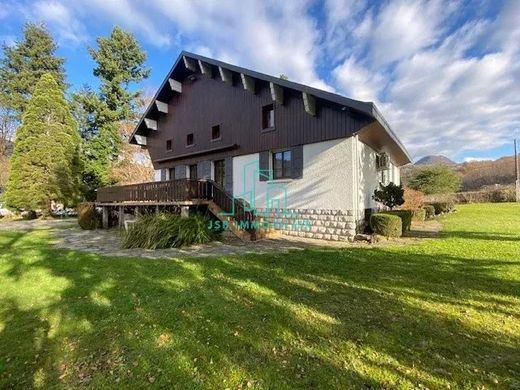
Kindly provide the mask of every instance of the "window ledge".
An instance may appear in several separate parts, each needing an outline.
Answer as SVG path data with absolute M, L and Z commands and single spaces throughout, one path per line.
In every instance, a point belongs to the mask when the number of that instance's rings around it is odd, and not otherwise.
M 271 132 L 276 130 L 276 128 L 274 127 L 268 127 L 270 128 L 261 129 L 261 133 L 266 133 Z
M 278 179 L 268 180 L 267 183 L 270 184 L 281 184 L 293 182 L 295 180 L 292 178 L 284 178 L 282 179 Z
M 220 136 L 219 138 L 211 139 L 211 142 L 217 142 L 222 140 L 222 139 Z

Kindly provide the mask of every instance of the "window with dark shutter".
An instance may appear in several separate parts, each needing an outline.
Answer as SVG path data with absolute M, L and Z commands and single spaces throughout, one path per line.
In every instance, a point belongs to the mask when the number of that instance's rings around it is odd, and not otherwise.
M 175 172 L 175 168 L 169 168 L 169 180 L 175 180 L 176 178 Z
M 186 141 L 186 145 L 189 146 L 193 145 L 194 143 L 194 135 L 195 134 L 191 133 L 187 135 Z
M 274 152 L 272 155 L 273 179 L 281 179 L 292 178 L 292 155 L 291 150 L 284 150 L 286 151 Z
M 194 165 L 189 165 L 189 179 L 197 179 L 197 164 L 192 164 Z
M 166 143 L 166 149 L 167 151 L 171 151 L 172 149 L 172 140 L 170 139 L 171 140 L 167 140 Z

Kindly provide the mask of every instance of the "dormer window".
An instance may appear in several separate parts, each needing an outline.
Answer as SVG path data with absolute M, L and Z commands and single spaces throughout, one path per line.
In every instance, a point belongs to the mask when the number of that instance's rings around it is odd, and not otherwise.
M 187 135 L 186 140 L 186 146 L 192 146 L 194 143 L 194 135 L 195 134 L 191 133 Z

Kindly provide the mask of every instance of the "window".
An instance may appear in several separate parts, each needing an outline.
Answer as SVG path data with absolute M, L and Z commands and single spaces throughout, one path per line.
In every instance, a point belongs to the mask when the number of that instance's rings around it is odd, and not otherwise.
M 262 128 L 265 129 L 271 129 L 275 127 L 274 118 L 274 107 L 273 103 L 268 105 L 262 107 Z
M 197 164 L 192 164 L 194 165 L 189 165 L 189 178 L 192 179 L 197 179 Z
M 167 151 L 171 151 L 172 149 L 172 140 L 170 139 L 171 140 L 167 140 L 166 143 L 166 149 Z
M 273 179 L 277 179 L 292 178 L 292 158 L 290 149 L 285 151 L 282 151 L 273 153 Z
M 186 141 L 186 145 L 189 146 L 193 145 L 194 143 L 194 135 L 195 134 L 191 133 L 187 135 Z
M 174 180 L 176 179 L 175 172 L 175 168 L 169 168 L 169 180 Z
M 223 187 L 224 186 L 225 172 L 225 164 L 224 160 L 216 160 L 218 161 L 214 161 L 213 165 L 214 171 L 214 181 L 218 184 Z
M 221 138 L 220 125 L 214 125 L 216 126 L 212 126 L 211 137 L 212 140 L 218 140 Z

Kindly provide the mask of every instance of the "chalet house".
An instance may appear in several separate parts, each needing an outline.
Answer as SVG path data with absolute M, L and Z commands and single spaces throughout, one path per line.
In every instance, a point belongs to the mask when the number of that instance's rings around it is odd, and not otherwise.
M 168 182 L 188 179 L 211 183 L 242 203 L 286 234 L 333 240 L 350 240 L 363 223 L 366 213 L 377 206 L 371 196 L 380 183 L 400 182 L 400 167 L 411 162 L 408 153 L 374 104 L 355 100 L 280 78 L 267 75 L 188 52 L 182 52 L 171 69 L 131 136 L 130 143 L 140 145 L 148 150 L 154 166 L 156 182 Z

